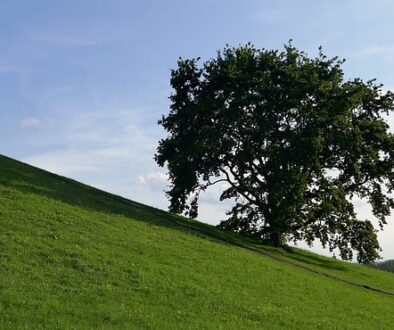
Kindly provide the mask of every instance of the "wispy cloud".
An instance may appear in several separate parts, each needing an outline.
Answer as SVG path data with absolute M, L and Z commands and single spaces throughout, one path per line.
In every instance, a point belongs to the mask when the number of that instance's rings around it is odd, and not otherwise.
M 20 127 L 25 128 L 33 127 L 38 126 L 40 125 L 41 121 L 40 119 L 33 117 L 29 117 L 27 118 L 23 118 L 20 122 Z
M 152 160 L 156 143 L 158 139 L 158 133 L 153 129 L 149 129 L 141 126 L 132 109 L 127 113 L 123 111 L 107 111 L 103 110 L 73 115 L 71 118 L 65 118 L 66 114 L 48 119 L 48 126 L 43 134 L 52 136 L 51 141 L 40 140 L 41 147 L 57 145 L 57 150 L 33 156 L 27 159 L 48 169 L 48 164 L 58 164 L 49 169 L 61 173 L 73 174 L 72 170 L 74 166 L 67 166 L 72 163 L 81 164 L 92 164 L 84 167 L 92 170 L 112 164 L 129 162 L 133 164 L 141 164 L 148 160 Z M 37 125 L 41 122 L 36 118 L 26 118 L 21 122 L 25 127 Z M 64 159 L 70 160 L 51 162 L 50 158 L 58 159 L 61 153 L 65 154 Z
M 275 23 L 281 21 L 286 18 L 286 14 L 284 11 L 277 9 L 262 9 L 249 14 L 248 19 L 252 21 L 270 24 Z
M 369 57 L 373 57 L 377 59 L 381 59 L 391 64 L 394 63 L 394 44 L 391 44 L 387 45 L 382 45 L 369 47 L 356 52 L 356 56 L 359 57 L 364 58 Z
M 22 66 L 4 62 L 5 61 L 0 61 L 0 73 L 11 73 L 22 74 L 27 73 L 27 72 L 26 68 L 22 67 Z
M 66 114 L 56 117 L 48 118 L 47 122 L 38 143 L 40 150 L 44 150 L 23 158 L 23 161 L 58 174 L 74 178 L 83 182 L 144 203 L 158 207 L 166 208 L 167 204 L 163 191 L 165 185 L 160 189 L 162 177 L 158 174 L 159 170 L 153 159 L 157 142 L 160 137 L 160 130 L 155 126 L 144 126 L 141 122 L 137 111 L 129 110 L 103 110 L 77 114 L 71 116 Z M 146 177 L 150 182 L 157 181 L 155 191 L 140 181 L 138 177 Z M 36 123 L 32 119 L 26 120 L 25 125 Z M 44 138 L 51 135 L 51 139 Z
M 25 161 L 31 164 L 47 170 L 51 172 L 67 176 L 83 176 L 84 173 L 99 172 L 100 168 L 100 164 L 94 164 L 94 159 L 92 159 L 91 154 L 86 152 L 82 153 L 77 150 L 62 150 L 53 152 L 43 153 L 25 158 Z
M 115 33 L 108 33 L 108 31 L 92 30 L 88 30 L 84 31 L 78 30 L 76 31 L 71 30 L 67 31 L 40 31 L 34 32 L 31 36 L 31 40 L 36 43 L 41 43 L 47 45 L 59 46 L 66 47 L 81 47 L 96 46 L 106 44 L 123 40 L 127 39 L 129 35 L 128 31 L 118 31 Z
M 140 181 L 144 183 L 150 183 L 154 185 L 165 185 L 169 183 L 169 180 L 168 175 L 162 172 L 156 171 L 158 172 L 148 173 L 147 175 L 139 177 Z

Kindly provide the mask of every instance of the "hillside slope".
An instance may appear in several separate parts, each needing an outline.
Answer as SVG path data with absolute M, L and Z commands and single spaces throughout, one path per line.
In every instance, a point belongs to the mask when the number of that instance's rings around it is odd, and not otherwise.
M 0 328 L 110 328 L 177 329 L 194 328 L 198 329 L 289 328 L 336 328 L 391 329 L 394 324 L 394 274 L 319 256 L 299 249 L 284 250 L 262 245 L 257 242 L 221 231 L 213 227 L 160 211 L 35 168 L 0 155 Z

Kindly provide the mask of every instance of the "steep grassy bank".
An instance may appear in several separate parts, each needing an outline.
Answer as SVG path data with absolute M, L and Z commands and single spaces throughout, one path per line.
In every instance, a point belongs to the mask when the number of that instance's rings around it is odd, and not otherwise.
M 271 328 L 384 328 L 391 329 L 394 323 L 394 276 L 390 273 L 342 262 L 297 249 L 286 251 L 262 245 L 250 240 L 220 231 L 213 227 L 172 215 L 101 191 L 0 156 L 0 328 L 134 328 L 200 328 Z

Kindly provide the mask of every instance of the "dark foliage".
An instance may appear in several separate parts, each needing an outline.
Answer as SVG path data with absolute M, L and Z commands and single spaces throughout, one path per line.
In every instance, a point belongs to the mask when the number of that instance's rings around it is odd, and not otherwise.
M 394 260 L 387 260 L 385 261 L 379 262 L 374 264 L 373 267 L 376 268 L 390 272 L 393 272 L 394 274 Z
M 332 250 L 338 248 L 343 259 L 351 259 L 356 250 L 358 262 L 369 263 L 378 257 L 379 246 L 375 228 L 369 220 L 357 218 L 353 205 L 356 200 L 365 200 L 370 204 L 381 228 L 385 224 L 394 202 L 390 196 L 393 186 L 394 139 L 384 118 L 393 108 L 393 93 L 383 93 L 381 86 L 372 81 L 365 82 L 360 79 L 345 81 L 341 66 L 343 62 L 336 57 L 327 59 L 320 47 L 318 58 L 311 58 L 291 45 L 286 45 L 284 51 L 257 49 L 250 44 L 237 48 L 227 47 L 200 67 L 197 59 L 185 60 L 179 59 L 178 66 L 171 74 L 172 93 L 170 114 L 159 121 L 169 134 L 167 138 L 160 141 L 155 159 L 161 167 L 167 164 L 172 185 L 167 193 L 170 200 L 170 211 L 196 217 L 200 192 L 219 182 L 227 183 L 220 199 L 234 199 L 235 205 L 228 214 L 229 218 L 221 223 L 221 227 L 259 237 L 278 246 L 289 240 L 306 240 L 310 245 L 316 238 Z

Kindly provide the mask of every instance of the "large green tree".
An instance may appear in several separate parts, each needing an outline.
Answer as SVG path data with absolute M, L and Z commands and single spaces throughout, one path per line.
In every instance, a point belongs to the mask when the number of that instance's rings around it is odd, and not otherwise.
M 371 221 L 357 217 L 354 207 L 355 201 L 363 200 L 369 203 L 381 229 L 394 204 L 391 194 L 394 182 L 394 139 L 384 118 L 393 108 L 393 93 L 382 91 L 382 86 L 372 81 L 365 82 L 360 79 L 345 80 L 342 68 L 343 60 L 325 57 L 320 47 L 317 58 L 312 58 L 289 43 L 283 51 L 259 49 L 250 44 L 237 48 L 226 47 L 213 58 L 199 66 L 199 59 L 179 59 L 177 68 L 171 72 L 172 95 L 170 113 L 158 122 L 170 133 L 160 141 L 155 158 L 159 165 L 168 167 L 171 185 L 167 193 L 170 201 L 170 211 L 196 217 L 200 192 L 219 182 L 228 184 L 219 199 L 234 199 L 234 207 L 228 212 L 229 218 L 221 223 L 221 227 L 259 237 L 278 246 L 288 241 L 304 240 L 310 244 L 317 239 L 332 250 L 338 248 L 342 258 L 350 260 L 356 250 L 358 262 L 369 263 L 378 257 L 379 246 L 375 229 Z

